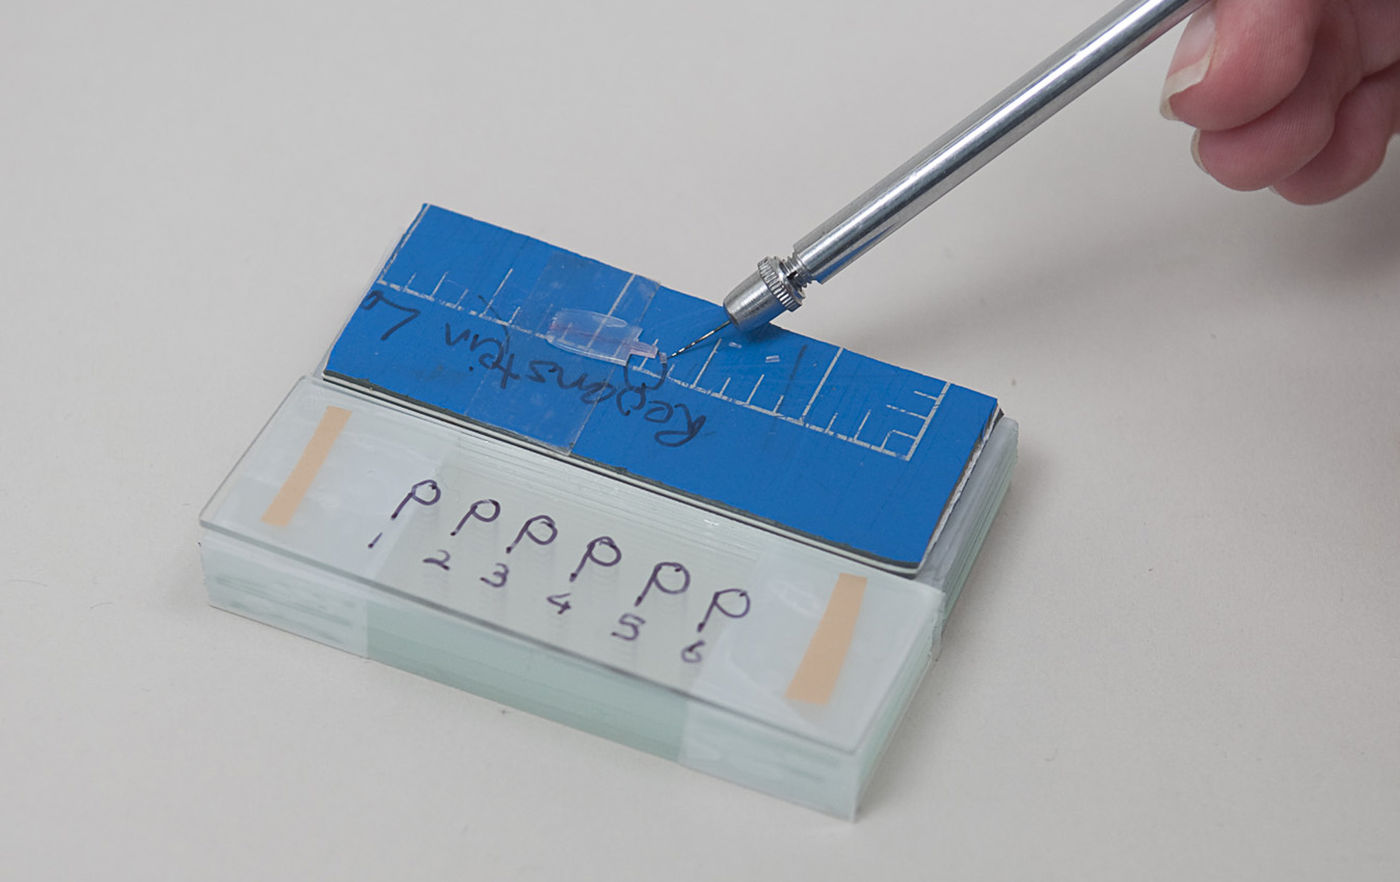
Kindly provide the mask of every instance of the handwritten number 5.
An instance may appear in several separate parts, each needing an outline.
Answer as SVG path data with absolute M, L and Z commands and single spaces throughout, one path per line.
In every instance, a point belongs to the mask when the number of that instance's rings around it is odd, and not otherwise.
M 636 640 L 639 635 L 640 628 L 646 621 L 640 617 L 630 613 L 625 613 L 619 617 L 618 624 L 629 632 L 625 634 L 617 631 L 611 632 L 611 636 L 619 638 L 629 642 Z

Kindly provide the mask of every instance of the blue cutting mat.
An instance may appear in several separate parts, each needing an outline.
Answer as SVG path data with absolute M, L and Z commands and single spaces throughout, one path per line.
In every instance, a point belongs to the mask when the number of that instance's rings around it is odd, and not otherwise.
M 732 332 L 668 362 L 634 357 L 626 367 L 565 352 L 543 339 L 554 313 L 566 307 L 611 314 L 642 328 L 642 339 L 669 353 L 724 320 L 723 308 L 534 239 L 432 206 L 424 207 L 355 311 L 328 357 L 324 373 L 542 443 L 562 453 L 651 481 L 904 570 L 917 567 L 953 494 L 998 409 L 994 398 L 773 327 L 751 336 Z

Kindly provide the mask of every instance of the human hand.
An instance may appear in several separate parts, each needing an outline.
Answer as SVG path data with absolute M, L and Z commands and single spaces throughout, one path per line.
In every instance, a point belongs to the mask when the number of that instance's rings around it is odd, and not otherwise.
M 1245 190 L 1271 187 L 1290 201 L 1307 205 L 1334 199 L 1367 181 L 1381 165 L 1390 138 L 1400 130 L 1400 0 L 1216 0 L 1194 14 L 1183 33 L 1170 67 L 1162 99 L 1162 114 L 1197 128 L 1191 150 L 1201 168 L 1230 188 Z

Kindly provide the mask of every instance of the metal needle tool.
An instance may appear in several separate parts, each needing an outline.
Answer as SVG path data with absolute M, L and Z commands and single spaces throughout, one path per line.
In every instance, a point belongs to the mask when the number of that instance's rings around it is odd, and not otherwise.
M 1114 10 L 796 243 L 790 258 L 768 257 L 724 299 L 727 321 L 674 353 L 681 354 L 732 325 L 744 332 L 764 325 L 783 312 L 797 309 L 803 303 L 803 290 L 809 283 L 826 281 L 1167 31 L 1209 0 L 1128 0 Z

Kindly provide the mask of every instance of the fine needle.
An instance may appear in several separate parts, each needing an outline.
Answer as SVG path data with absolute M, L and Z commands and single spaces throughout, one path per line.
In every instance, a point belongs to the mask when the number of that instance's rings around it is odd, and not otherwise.
M 693 348 L 717 334 L 726 327 L 733 324 L 733 317 L 726 319 L 723 323 L 692 341 L 671 354 L 670 358 L 674 358 L 683 353 Z

